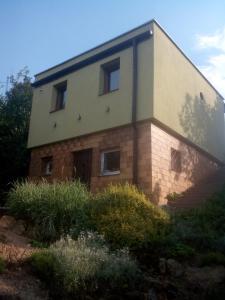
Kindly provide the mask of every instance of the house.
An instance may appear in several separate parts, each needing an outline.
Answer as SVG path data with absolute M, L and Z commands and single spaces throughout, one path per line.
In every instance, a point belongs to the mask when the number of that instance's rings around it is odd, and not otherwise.
M 92 49 L 36 75 L 33 85 L 34 90 L 28 144 L 31 151 L 29 178 L 36 180 L 42 177 L 52 180 L 79 179 L 88 185 L 93 193 L 109 184 L 128 181 L 135 184 L 159 204 L 165 204 L 167 194 L 174 192 L 180 193 L 214 173 L 222 166 L 225 157 L 224 120 L 223 98 L 159 25 L 153 20 Z

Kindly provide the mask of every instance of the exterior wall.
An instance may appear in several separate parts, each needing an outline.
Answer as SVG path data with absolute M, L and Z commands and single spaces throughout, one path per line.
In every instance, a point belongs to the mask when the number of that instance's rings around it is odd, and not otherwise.
M 154 197 L 154 201 L 158 204 L 162 205 L 167 203 L 166 196 L 170 193 L 176 192 L 180 193 L 214 173 L 219 168 L 218 164 L 191 146 L 161 129 L 152 123 L 151 128 L 151 146 L 152 168 L 152 189 Z M 171 147 L 181 152 L 181 172 L 179 173 L 171 170 Z
M 66 141 L 43 146 L 42 147 L 34 148 L 31 153 L 30 172 L 30 179 L 37 180 L 41 178 L 41 158 L 48 156 L 53 156 L 53 171 L 52 176 L 45 177 L 49 180 L 63 180 L 72 178 L 73 166 L 73 152 L 84 149 L 93 148 L 91 186 L 91 191 L 95 192 L 100 189 L 101 189 L 110 183 L 127 182 L 132 182 L 132 171 L 133 163 L 132 159 L 133 149 L 133 128 L 130 126 L 126 126 L 77 138 L 71 139 Z M 151 187 L 150 183 L 151 179 L 151 173 L 150 162 L 151 158 L 150 151 L 150 145 L 151 141 L 150 134 L 150 122 L 143 122 L 138 125 L 138 132 L 139 136 L 138 141 L 138 146 L 140 158 L 138 162 L 139 184 L 140 188 L 147 194 L 150 195 L 151 191 Z M 120 148 L 120 175 L 101 176 L 100 171 L 100 155 L 103 150 L 111 149 L 114 148 Z
M 154 90 L 153 117 L 161 122 L 214 156 L 218 159 L 224 161 L 225 157 L 225 152 L 224 111 L 222 99 L 220 97 L 212 87 L 181 52 L 156 23 L 154 23 Z M 200 91 L 203 95 L 203 99 L 200 98 Z
M 133 72 L 132 59 L 132 47 L 124 50 L 92 64 L 59 79 L 34 89 L 29 135 L 28 146 L 30 148 L 80 136 L 124 125 L 131 123 L 132 113 L 132 76 Z M 152 115 L 153 91 L 153 41 L 151 38 L 138 44 L 138 90 L 137 119 L 142 120 L 149 119 Z M 101 65 L 116 58 L 120 58 L 120 85 L 119 90 L 103 95 L 99 95 L 100 89 L 100 71 Z M 67 80 L 67 100 L 65 109 L 50 113 L 52 107 L 53 91 L 54 84 Z M 82 120 L 77 120 L 80 114 Z M 110 111 L 106 112 L 109 106 Z

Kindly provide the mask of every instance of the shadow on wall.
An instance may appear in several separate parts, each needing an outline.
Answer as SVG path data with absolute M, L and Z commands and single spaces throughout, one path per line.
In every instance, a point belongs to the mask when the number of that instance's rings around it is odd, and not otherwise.
M 156 182 L 153 188 L 152 193 L 152 202 L 157 205 L 160 204 L 161 192 L 160 182 Z
M 217 128 L 220 126 L 220 120 L 218 120 L 218 112 L 221 108 L 220 99 L 217 99 L 214 106 L 209 105 L 203 95 L 193 97 L 187 93 L 185 97 L 185 102 L 178 116 L 180 124 L 183 130 L 185 137 L 201 148 L 208 149 L 208 145 L 216 147 L 215 142 L 221 139 L 221 132 L 217 132 L 215 128 L 215 123 Z M 181 172 L 172 172 L 169 170 L 169 177 L 168 181 L 170 185 L 170 193 L 174 192 L 179 193 L 183 191 L 185 185 L 187 189 L 198 182 L 212 174 L 212 172 L 217 170 L 217 164 L 213 162 L 209 163 L 205 158 L 198 155 L 195 149 L 191 147 L 187 147 L 184 143 L 180 142 L 177 150 L 180 151 L 181 155 L 182 168 Z M 154 184 L 153 189 L 153 199 L 156 204 L 162 202 L 164 196 L 160 187 L 165 178 L 163 178 Z
M 209 105 L 206 101 L 203 94 L 199 96 L 191 97 L 191 95 L 187 93 L 185 102 L 183 106 L 179 115 L 179 121 L 187 139 L 191 141 L 198 146 L 209 151 L 209 147 L 214 149 L 220 145 L 215 145 L 215 140 L 220 141 L 221 137 L 221 133 L 216 130 L 220 125 L 220 121 L 218 119 L 218 113 L 221 108 L 221 104 L 218 102 L 222 100 L 217 99 L 214 106 Z M 186 180 L 192 183 L 196 183 L 200 181 L 204 178 L 211 174 L 212 170 L 217 168 L 215 167 L 218 165 L 213 162 L 209 165 L 204 163 L 208 163 L 202 157 L 202 160 L 195 150 L 191 147 L 187 147 L 181 142 L 178 149 L 181 153 L 182 157 L 182 173 Z M 179 180 L 180 173 L 176 173 L 175 180 Z

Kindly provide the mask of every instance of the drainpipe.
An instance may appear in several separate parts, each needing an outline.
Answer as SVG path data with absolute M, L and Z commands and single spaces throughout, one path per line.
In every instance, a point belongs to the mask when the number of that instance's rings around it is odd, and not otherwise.
M 133 39 L 133 68 L 132 89 L 132 118 L 133 138 L 133 184 L 137 185 L 138 183 L 138 139 L 137 118 L 137 88 L 138 80 L 137 82 L 138 76 L 138 69 L 137 71 L 138 63 L 138 51 L 137 46 L 138 44 L 137 39 Z

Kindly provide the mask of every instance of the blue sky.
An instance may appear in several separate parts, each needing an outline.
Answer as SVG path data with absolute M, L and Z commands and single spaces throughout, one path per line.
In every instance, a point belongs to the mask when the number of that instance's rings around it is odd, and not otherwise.
M 0 0 L 0 82 L 5 82 L 7 75 L 16 73 L 26 65 L 32 75 L 63 61 L 141 24 L 153 18 L 157 20 L 194 63 L 198 66 L 221 93 L 225 96 L 225 4 L 224 0 L 205 1 L 201 0 L 169 0 L 104 0 L 29 0 Z M 1 87 L 0 92 L 5 89 Z

